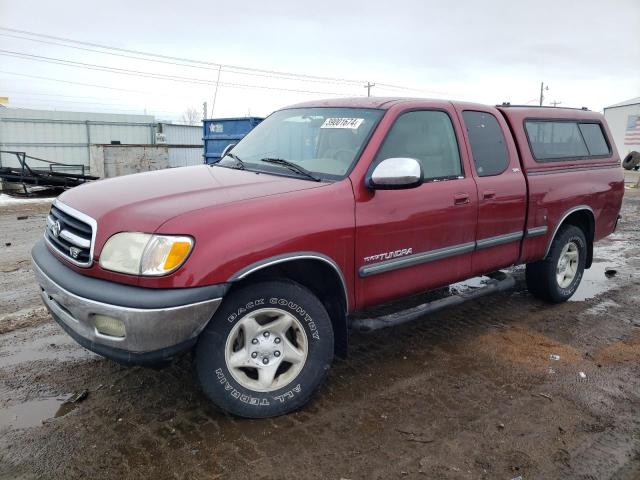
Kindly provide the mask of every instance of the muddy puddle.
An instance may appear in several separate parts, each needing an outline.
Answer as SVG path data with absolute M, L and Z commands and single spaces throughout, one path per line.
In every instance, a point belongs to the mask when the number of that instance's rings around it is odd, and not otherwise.
M 45 421 L 54 418 L 61 417 L 76 409 L 78 404 L 69 401 L 70 395 L 63 395 L 65 396 L 52 397 L 27 401 L 22 403 L 0 409 L 0 431 L 29 428 L 39 426 Z
M 579 286 L 575 293 L 570 299 L 570 301 L 582 301 L 590 299 L 617 286 L 615 277 L 618 273 L 619 266 L 611 262 L 594 262 L 590 268 L 584 271 L 583 277 Z
M 46 335 L 39 338 L 32 338 L 27 341 L 18 334 L 11 335 L 0 347 L 0 370 L 27 362 L 40 361 L 64 361 L 94 357 L 95 355 L 79 346 L 67 335 L 63 332 Z M 41 329 L 40 333 L 54 333 L 50 330 L 60 330 L 57 325 Z
M 584 301 L 595 297 L 618 286 L 620 277 L 628 277 L 637 275 L 627 266 L 628 260 L 627 253 L 632 250 L 633 246 L 631 242 L 625 241 L 620 241 L 614 236 L 612 236 L 612 241 L 602 245 L 596 245 L 594 249 L 593 262 L 590 268 L 585 271 L 580 285 L 569 301 Z
M 12 377 L 17 370 L 32 362 L 45 362 L 49 364 L 56 362 L 73 364 L 77 361 L 96 357 L 96 355 L 86 350 L 78 345 L 56 325 L 50 324 L 39 327 L 19 330 L 2 337 L 0 344 L 0 375 Z M 12 430 L 31 428 L 39 426 L 45 421 L 66 415 L 75 409 L 80 401 L 84 400 L 89 393 L 85 391 L 76 394 L 42 395 L 35 388 L 35 393 L 28 394 L 26 400 L 17 404 L 12 404 L 15 399 L 9 400 L 6 405 L 0 408 L 0 433 Z

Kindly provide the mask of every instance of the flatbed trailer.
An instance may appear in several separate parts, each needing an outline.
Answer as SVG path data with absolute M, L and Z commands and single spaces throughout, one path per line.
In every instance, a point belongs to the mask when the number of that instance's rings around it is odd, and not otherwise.
M 15 155 L 20 166 L 4 166 L 0 159 L 0 179 L 6 182 L 22 184 L 25 194 L 29 193 L 26 187 L 31 186 L 46 187 L 60 189 L 68 189 L 79 185 L 88 181 L 97 180 L 99 177 L 88 175 L 85 172 L 86 167 L 81 164 L 68 164 L 50 161 L 28 155 L 24 152 L 0 150 L 0 154 L 4 154 Z M 41 168 L 33 167 L 28 164 L 27 159 L 47 164 L 47 168 Z

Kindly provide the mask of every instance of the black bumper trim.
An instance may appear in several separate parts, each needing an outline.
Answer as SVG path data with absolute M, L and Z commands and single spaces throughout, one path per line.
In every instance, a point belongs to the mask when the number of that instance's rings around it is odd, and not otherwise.
M 69 335 L 79 344 L 86 349 L 124 365 L 131 366 L 156 366 L 168 362 L 177 356 L 191 349 L 197 343 L 197 337 L 188 340 L 176 345 L 155 351 L 138 353 L 107 346 L 93 342 L 75 332 L 68 326 L 53 312 L 49 310 L 52 317 L 65 331 Z
M 33 262 L 50 278 L 54 280 L 60 287 L 80 297 L 102 303 L 130 308 L 149 309 L 156 309 L 176 307 L 223 297 L 229 288 L 230 284 L 226 283 L 199 287 L 160 289 L 139 287 L 117 283 L 80 274 L 65 265 L 48 250 L 44 240 L 40 240 L 34 246 L 31 253 Z

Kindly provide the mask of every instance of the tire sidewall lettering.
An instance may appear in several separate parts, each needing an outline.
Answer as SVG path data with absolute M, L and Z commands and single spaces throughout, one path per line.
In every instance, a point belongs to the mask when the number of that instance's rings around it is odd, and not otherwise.
M 244 305 L 239 307 L 232 313 L 227 317 L 227 321 L 232 324 L 236 320 L 241 318 L 256 307 L 260 307 L 261 308 L 265 306 L 265 298 L 257 298 L 248 302 Z
M 301 393 L 302 389 L 299 383 L 288 390 L 278 395 L 267 397 L 256 396 L 243 393 L 234 387 L 228 380 L 222 368 L 218 368 L 215 372 L 216 377 L 218 381 L 229 395 L 236 400 L 253 406 L 267 406 L 271 405 L 271 402 L 277 402 L 281 404 L 294 399 L 296 395 Z
M 268 299 L 262 298 L 257 298 L 239 307 L 227 317 L 228 323 L 232 324 L 254 309 L 263 308 L 267 306 L 267 304 L 280 307 L 286 307 L 290 313 L 295 314 L 302 323 L 307 325 L 311 338 L 315 341 L 320 341 L 320 333 L 313 319 L 306 309 L 294 302 L 283 298 L 272 297 Z

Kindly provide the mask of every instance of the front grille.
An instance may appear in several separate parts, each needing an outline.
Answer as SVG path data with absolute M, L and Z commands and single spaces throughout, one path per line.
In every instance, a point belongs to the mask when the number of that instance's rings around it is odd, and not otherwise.
M 88 217 L 58 202 L 54 202 L 47 218 L 47 227 L 45 236 L 51 246 L 55 249 L 71 262 L 77 265 L 86 267 L 91 265 L 92 261 L 92 252 L 93 240 L 95 233 L 95 222 Z

